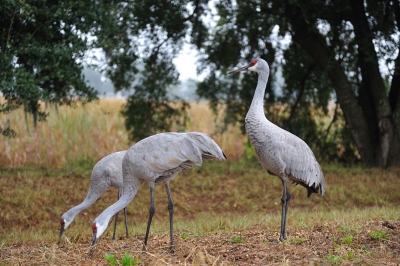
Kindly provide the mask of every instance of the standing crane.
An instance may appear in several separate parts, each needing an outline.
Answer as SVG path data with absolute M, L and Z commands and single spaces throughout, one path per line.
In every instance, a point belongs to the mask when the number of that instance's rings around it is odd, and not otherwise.
M 142 183 L 145 181 L 149 183 L 150 191 L 150 204 L 149 215 L 143 249 L 146 249 L 152 219 L 156 209 L 154 202 L 154 188 L 157 183 L 164 182 L 168 198 L 168 205 L 170 225 L 170 252 L 174 254 L 173 227 L 173 208 L 174 206 L 170 191 L 169 182 L 183 170 L 189 169 L 195 166 L 201 166 L 204 159 L 211 159 L 216 158 L 221 161 L 227 158 L 221 149 L 212 138 L 205 134 L 196 132 L 184 133 L 164 133 L 156 134 L 141 140 L 129 148 L 122 162 L 123 178 L 124 187 L 122 195 L 118 201 L 105 210 L 94 220 L 92 225 L 93 235 L 91 251 L 89 256 L 93 255 L 95 246 L 103 232 L 105 231 L 112 216 L 130 203 L 133 199 Z
M 283 185 L 283 195 L 281 199 L 282 205 L 281 228 L 279 242 L 286 240 L 286 225 L 289 201 L 291 197 L 286 185 L 287 181 L 304 186 L 307 189 L 308 197 L 313 193 L 319 193 L 323 196 L 325 188 L 325 183 L 322 171 L 312 151 L 309 147 L 302 139 L 270 122 L 266 117 L 264 113 L 264 96 L 270 70 L 268 64 L 265 60 L 259 58 L 251 61 L 248 65 L 229 72 L 228 74 L 249 70 L 258 73 L 258 81 L 251 105 L 245 119 L 245 127 L 250 141 L 254 148 L 260 163 L 267 172 L 280 178 Z
M 121 151 L 109 155 L 100 160 L 94 167 L 92 171 L 90 187 L 86 197 L 82 203 L 70 209 L 65 213 L 62 216 L 60 220 L 60 225 L 61 225 L 58 243 L 59 245 L 62 236 L 67 227 L 71 224 L 76 215 L 93 204 L 96 200 L 112 186 L 118 188 L 118 199 L 122 194 L 123 187 L 122 164 L 122 160 L 127 151 Z M 126 208 L 124 208 L 124 212 L 126 235 L 128 239 L 127 215 Z M 113 236 L 113 241 L 115 238 L 116 228 L 118 217 L 118 212 L 115 215 L 115 222 Z

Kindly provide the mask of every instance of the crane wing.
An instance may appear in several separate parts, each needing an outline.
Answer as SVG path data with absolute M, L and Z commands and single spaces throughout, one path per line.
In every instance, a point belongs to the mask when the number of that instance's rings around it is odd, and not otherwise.
M 161 133 L 149 137 L 140 141 L 133 146 L 134 150 L 133 154 L 134 158 L 133 163 L 139 166 L 143 166 L 153 173 L 161 173 L 166 172 L 181 166 L 186 169 L 198 165 L 199 167 L 202 163 L 202 158 L 200 150 L 184 134 L 178 133 Z
M 320 188 L 320 195 L 323 195 L 325 188 L 325 183 L 323 174 L 319 164 L 309 146 L 301 139 L 287 131 L 280 128 L 280 130 L 274 133 L 273 137 L 272 137 L 275 147 L 279 152 L 282 160 L 285 165 L 285 172 L 293 182 L 301 184 L 306 187 L 315 189 L 311 192 L 317 192 Z

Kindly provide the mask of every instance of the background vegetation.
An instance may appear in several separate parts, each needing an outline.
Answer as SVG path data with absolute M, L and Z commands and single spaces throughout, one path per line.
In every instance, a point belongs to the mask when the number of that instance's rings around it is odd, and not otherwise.
M 178 84 L 178 76 L 173 61 L 186 42 L 199 52 L 198 70 L 209 75 L 198 86 L 197 93 L 208 100 L 217 115 L 224 108 L 224 123 L 243 126 L 244 117 L 251 101 L 256 80 L 255 75 L 226 76 L 227 71 L 256 57 L 263 57 L 271 66 L 271 75 L 266 98 L 268 117 L 310 143 L 321 160 L 323 155 L 314 147 L 333 150 L 324 156 L 334 161 L 340 149 L 339 160 L 350 162 L 358 160 L 369 166 L 374 165 L 384 167 L 400 165 L 400 109 L 399 2 L 382 0 L 322 1 L 264 1 L 256 0 L 241 2 L 232 0 L 210 1 L 205 0 L 153 1 L 26 1 L 8 0 L 0 6 L 1 27 L 0 32 L 0 88 L 5 100 L 1 103 L 0 112 L 7 113 L 21 106 L 33 116 L 33 123 L 46 118 L 45 102 L 67 106 L 78 100 L 86 102 L 96 98 L 96 92 L 83 81 L 82 69 L 88 62 L 109 77 L 117 91 L 130 91 L 122 112 L 130 139 L 137 140 L 152 134 L 174 128 L 184 129 L 190 105 L 182 98 L 168 92 Z M 320 116 L 329 116 L 333 105 L 335 115 L 324 128 L 320 126 Z M 4 121 L 0 129 L 3 135 L 13 135 L 17 132 Z M 274 103 L 282 103 L 280 113 L 271 113 Z M 278 73 L 285 81 L 279 87 L 274 81 Z
M 113 152 L 128 149 L 134 142 L 129 140 L 127 131 L 124 125 L 124 120 L 120 113 L 121 107 L 127 102 L 123 99 L 103 99 L 92 103 L 78 104 L 75 108 L 63 107 L 56 109 L 51 106 L 46 107 L 53 110 L 46 123 L 38 123 L 38 129 L 27 135 L 23 109 L 9 114 L 10 126 L 23 133 L 11 138 L 7 138 L 0 143 L 0 149 L 5 152 L 0 153 L 0 167 L 6 168 L 11 167 L 17 167 L 40 166 L 48 168 L 78 167 L 91 168 L 100 159 Z M 221 146 L 231 161 L 240 161 L 245 154 L 245 143 L 248 139 L 241 134 L 240 130 L 232 126 L 225 132 L 218 132 L 218 126 L 221 118 L 214 117 L 206 102 L 192 103 L 189 113 L 190 117 L 185 124 L 186 131 L 200 131 L 211 135 Z

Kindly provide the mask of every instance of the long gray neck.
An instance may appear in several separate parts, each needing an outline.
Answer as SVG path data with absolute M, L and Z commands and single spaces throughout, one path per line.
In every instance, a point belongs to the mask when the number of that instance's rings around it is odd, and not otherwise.
M 63 216 L 69 216 L 72 220 L 77 215 L 83 210 L 87 208 L 93 204 L 100 196 L 101 195 L 96 196 L 92 196 L 88 195 L 81 204 L 78 205 L 68 210 Z
M 256 89 L 253 98 L 252 102 L 246 117 L 250 115 L 255 115 L 258 117 L 265 117 L 264 110 L 264 96 L 268 79 L 268 74 L 264 72 L 260 72 L 259 74 L 258 72 L 258 81 Z
M 129 180 L 127 184 L 124 184 L 123 192 L 122 195 L 119 200 L 105 210 L 96 218 L 94 222 L 99 221 L 106 221 L 106 224 L 108 224 L 109 220 L 118 212 L 123 209 L 132 201 L 136 194 L 139 188 L 143 181 L 137 180 L 139 179 L 135 179 L 133 180 Z

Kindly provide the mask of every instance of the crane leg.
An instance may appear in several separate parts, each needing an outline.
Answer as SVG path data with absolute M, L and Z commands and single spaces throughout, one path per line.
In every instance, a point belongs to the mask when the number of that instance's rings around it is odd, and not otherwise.
M 125 206 L 124 211 L 124 220 L 126 232 L 126 238 L 129 238 L 128 228 L 127 217 L 127 209 Z
M 288 191 L 286 184 L 286 180 L 282 180 L 283 186 L 283 195 L 281 199 L 282 204 L 282 208 L 281 227 L 281 231 L 279 241 L 282 242 L 285 240 L 286 240 L 286 223 L 287 219 L 288 207 L 290 200 L 291 196 Z
M 154 197 L 154 188 L 155 184 L 154 182 L 150 182 L 149 184 L 150 190 L 150 198 L 151 204 L 150 202 L 149 216 L 146 233 L 144 242 L 143 251 L 146 251 L 146 249 L 149 233 L 152 220 L 154 214 L 156 209 L 155 210 Z
M 174 253 L 174 247 L 173 230 L 173 212 L 174 204 L 171 195 L 169 186 L 169 182 L 166 182 L 165 184 L 166 190 L 168 197 L 168 207 L 170 219 L 170 244 L 171 242 L 170 249 L 170 253 Z
M 112 240 L 115 240 L 116 230 L 118 218 L 118 211 L 115 215 L 115 220 L 113 234 Z M 118 201 L 120 197 L 120 196 L 119 192 L 118 195 Z

